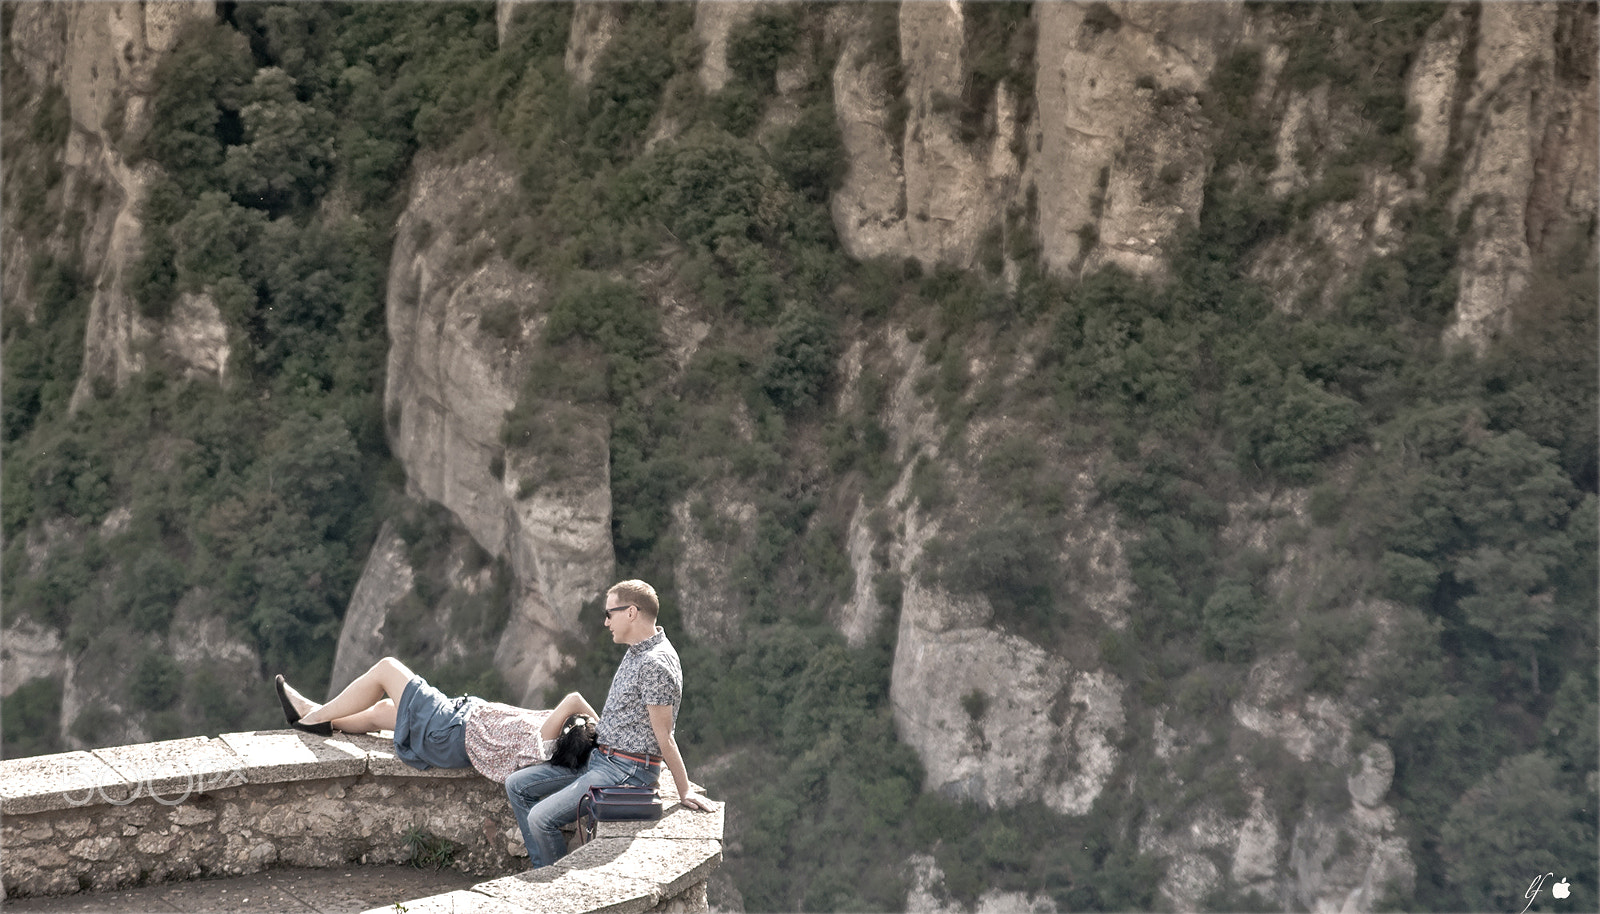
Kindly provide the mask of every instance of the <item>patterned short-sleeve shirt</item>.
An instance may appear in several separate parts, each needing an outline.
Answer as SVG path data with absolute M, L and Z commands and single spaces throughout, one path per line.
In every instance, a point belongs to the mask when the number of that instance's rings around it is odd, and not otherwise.
M 598 742 L 620 751 L 661 756 L 661 748 L 650 723 L 648 705 L 672 706 L 674 724 L 681 704 L 682 688 L 682 668 L 677 652 L 667 639 L 663 630 L 658 626 L 654 636 L 631 646 L 618 666 L 602 713 L 597 736 Z
M 548 761 L 551 756 L 555 741 L 543 741 L 540 730 L 552 711 L 525 709 L 494 702 L 481 701 L 476 704 L 465 724 L 464 735 L 468 757 L 477 771 L 502 784 L 510 774 L 524 767 Z

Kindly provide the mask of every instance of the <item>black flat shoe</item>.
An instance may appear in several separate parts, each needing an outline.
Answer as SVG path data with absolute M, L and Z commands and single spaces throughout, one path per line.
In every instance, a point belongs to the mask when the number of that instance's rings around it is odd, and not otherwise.
M 275 687 L 289 725 L 294 729 L 320 736 L 331 736 L 333 731 L 331 722 L 325 722 L 309 725 L 301 724 L 300 720 L 302 716 L 294 707 L 286 692 L 286 681 L 282 675 L 276 675 L 275 680 Z

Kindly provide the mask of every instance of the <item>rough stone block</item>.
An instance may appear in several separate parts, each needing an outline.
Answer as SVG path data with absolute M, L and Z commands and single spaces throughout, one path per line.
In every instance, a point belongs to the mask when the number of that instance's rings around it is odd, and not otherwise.
M 0 813 L 15 815 L 48 811 L 95 804 L 118 803 L 126 800 L 134 788 L 130 781 L 101 759 L 88 752 L 75 752 L 0 761 Z
M 676 895 L 694 883 L 706 880 L 722 858 L 721 840 L 687 840 L 652 838 L 602 838 L 590 842 L 554 864 L 555 869 L 579 872 L 604 880 L 634 880 L 651 881 L 658 887 L 660 898 Z M 668 874 L 675 874 L 675 878 L 668 879 Z
M 364 753 L 370 754 L 374 752 L 386 753 L 392 757 L 393 749 L 392 735 L 383 730 L 379 735 L 342 733 L 324 739 L 334 739 L 348 744 L 352 747 Z
M 609 914 L 642 914 L 654 907 L 663 896 L 658 885 L 648 880 L 599 877 L 589 873 L 565 870 L 557 864 L 527 873 L 484 882 L 474 887 L 474 891 L 500 899 L 523 910 L 543 912 L 547 914 L 584 914 L 590 912 Z
M 189 827 L 214 821 L 217 817 L 217 813 L 214 809 L 200 808 L 188 805 L 182 805 L 173 810 L 169 820 L 176 826 Z
M 70 850 L 71 856 L 97 862 L 102 862 L 113 859 L 121 849 L 121 843 L 116 837 L 102 837 L 100 838 L 87 838 L 76 842 Z
M 719 804 L 715 811 L 707 812 L 687 809 L 678 805 L 670 805 L 661 819 L 649 821 L 617 821 L 597 823 L 597 838 L 658 838 L 720 841 L 724 833 L 724 806 Z
M 408 914 L 461 914 L 468 911 L 477 914 L 529 914 L 530 909 L 519 906 L 503 899 L 471 890 L 458 890 L 452 892 L 406 900 L 400 904 Z M 362 914 L 393 914 L 397 909 L 394 904 L 370 909 Z
M 294 730 L 273 730 L 222 734 L 220 738 L 239 758 L 245 780 L 253 785 L 360 775 L 367 770 L 367 753 L 345 739 L 320 737 Z
M 57 847 L 47 846 L 7 850 L 10 865 L 15 866 L 16 862 L 30 863 L 37 869 L 46 870 L 65 866 L 70 862 L 65 852 Z
M 148 832 L 140 835 L 135 843 L 136 850 L 141 853 L 155 855 L 164 854 L 170 851 L 177 842 L 175 836 Z
M 665 899 L 648 914 L 706 914 L 709 910 L 707 883 L 695 883 L 682 893 Z
M 205 736 L 93 750 L 92 754 L 103 761 L 133 785 L 134 797 L 147 796 L 167 805 L 175 805 L 193 796 L 217 790 L 244 785 L 242 760 L 223 742 Z
M 370 774 L 383 776 L 400 777 L 446 779 L 482 779 L 482 775 L 472 768 L 454 769 L 445 769 L 433 768 L 426 770 L 419 770 L 411 767 L 391 754 L 387 756 L 368 754 L 368 769 Z
M 658 782 L 656 790 L 657 795 L 661 800 L 664 806 L 670 807 L 677 803 L 680 799 L 674 778 L 664 770 Z M 705 787 L 690 780 L 693 789 L 699 791 L 703 796 Z
M 22 829 L 16 832 L 17 837 L 26 842 L 42 841 L 51 838 L 54 832 L 48 823 L 40 823 L 35 827 L 30 827 Z M 11 836 L 12 830 L 7 828 L 7 838 Z

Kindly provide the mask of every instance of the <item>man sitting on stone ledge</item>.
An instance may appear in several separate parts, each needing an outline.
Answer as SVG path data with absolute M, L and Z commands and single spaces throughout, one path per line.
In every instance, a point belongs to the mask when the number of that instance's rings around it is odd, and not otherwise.
M 534 868 L 551 864 L 568 852 L 562 827 L 575 821 L 579 802 L 591 786 L 656 786 L 663 761 L 672 773 L 683 807 L 710 812 L 717 806 L 694 789 L 675 741 L 674 728 L 682 697 L 682 672 L 678 655 L 657 623 L 659 604 L 655 589 L 644 581 L 632 580 L 613 585 L 607 593 L 604 623 L 616 643 L 629 645 L 613 680 L 601 717 L 596 748 L 582 770 L 572 771 L 546 765 L 521 769 L 506 779 L 506 789 Z
M 570 693 L 552 710 L 528 710 L 468 696 L 450 699 L 393 657 L 385 657 L 362 674 L 327 704 L 317 705 L 293 689 L 281 675 L 274 680 L 288 723 L 296 729 L 327 736 L 335 730 L 357 734 L 391 729 L 397 757 L 415 769 L 471 767 L 501 784 L 516 770 L 549 762 L 571 777 L 585 767 L 595 739 L 598 715 L 580 693 Z

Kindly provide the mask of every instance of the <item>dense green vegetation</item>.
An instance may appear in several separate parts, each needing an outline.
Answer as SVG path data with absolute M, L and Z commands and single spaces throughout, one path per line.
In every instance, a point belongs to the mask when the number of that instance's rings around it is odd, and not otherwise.
M 390 233 L 414 153 L 494 154 L 519 171 L 521 196 L 483 216 L 518 266 L 548 278 L 553 291 L 524 392 L 502 429 L 509 457 L 553 457 L 523 491 L 583 482 L 586 421 L 604 419 L 618 574 L 656 582 L 689 682 L 679 738 L 695 774 L 730 804 L 728 868 L 749 910 L 895 910 L 905 905 L 907 855 L 933 854 L 958 900 L 995 888 L 1045 893 L 1070 910 L 1149 909 L 1161 869 L 1137 839 L 1205 802 L 1239 814 L 1248 803 L 1233 756 L 1248 756 L 1287 835 L 1305 811 L 1343 803 L 1343 773 L 1261 742 L 1230 742 L 1226 707 L 1258 658 L 1292 655 L 1300 688 L 1359 708 L 1356 742 L 1384 739 L 1397 757 L 1394 794 L 1419 871 L 1416 891 L 1386 898 L 1395 909 L 1508 907 L 1521 890 L 1502 875 L 1554 871 L 1572 878 L 1575 910 L 1596 899 L 1595 845 L 1597 456 L 1593 228 L 1545 255 L 1508 336 L 1478 356 L 1444 346 L 1460 227 L 1446 208 L 1457 160 L 1428 176 L 1427 197 L 1403 213 L 1406 244 L 1366 265 L 1331 304 L 1278 309 L 1245 272 L 1253 250 L 1297 231 L 1317 206 L 1351 197 L 1363 168 L 1408 166 L 1402 85 L 1408 53 L 1439 7 L 1329 4 L 1273 10 L 1297 38 L 1285 84 L 1302 91 L 1326 81 L 1363 127 L 1334 148 L 1304 150 L 1321 178 L 1284 200 L 1267 194 L 1272 116 L 1249 105 L 1264 67 L 1248 46 L 1222 60 L 1200 101 L 1218 136 L 1203 212 L 1160 284 L 1109 269 L 1071 283 L 1041 275 L 1028 243 L 993 246 L 1021 268 L 1013 287 L 983 272 L 848 259 L 835 238 L 826 203 L 846 167 L 828 85 L 834 56 L 813 5 L 766 6 L 729 35 L 730 85 L 709 96 L 697 84 L 692 5 L 626 5 L 587 85 L 576 85 L 563 64 L 571 7 L 522 5 L 502 45 L 488 4 L 242 4 L 189 32 L 158 75 L 154 127 L 125 150 L 162 166 L 131 291 L 145 316 L 162 318 L 181 294 L 209 292 L 231 331 L 228 383 L 183 381 L 156 350 L 130 385 L 100 384 L 69 414 L 92 283 L 70 255 L 34 259 L 32 320 L 6 312 L 4 375 L 5 605 L 59 631 L 79 662 L 126 670 L 130 710 L 156 738 L 271 722 L 256 705 L 159 651 L 181 599 L 206 607 L 299 683 L 325 682 L 341 615 L 380 521 L 392 521 L 422 573 L 401 621 L 407 650 L 426 655 L 448 634 L 480 645 L 476 660 L 424 671 L 444 687 L 504 698 L 505 684 L 483 670 L 508 611 L 508 576 L 436 511 L 406 501 L 383 438 L 381 304 Z M 905 472 L 914 502 L 943 521 L 919 571 L 950 591 L 987 597 L 999 625 L 1064 654 L 1087 643 L 1129 688 L 1126 762 L 1088 816 L 985 809 L 924 792 L 916 754 L 895 739 L 887 686 L 903 580 L 879 553 L 872 588 L 891 612 L 867 647 L 849 648 L 828 619 L 855 581 L 843 545 L 858 496 L 872 505 L 881 554 L 895 535 L 886 493 Z M 1135 597 L 1124 633 L 1068 608 L 1073 576 L 1056 558 L 1071 523 L 1068 464 L 1096 467 L 1096 493 L 1127 532 Z M 730 572 L 746 616 L 731 643 L 697 644 L 682 633 L 671 510 L 684 500 L 708 541 L 743 544 Z M 889 378 L 866 367 L 837 411 L 839 354 L 893 325 L 923 347 L 914 385 L 946 426 L 939 460 L 889 448 Z M 968 22 L 968 90 L 942 102 L 976 140 L 996 85 L 1027 94 L 1034 40 L 1025 6 L 987 5 Z M 40 723 L 60 714 L 61 684 L 38 679 L 5 703 L 7 752 L 57 750 Z M 6 71 L 7 158 L 64 137 L 60 94 L 28 102 Z M 674 372 L 650 295 L 664 282 L 712 327 L 685 370 Z M 1267 547 L 1239 550 L 1224 533 L 1255 494 L 1300 494 L 1305 520 L 1274 516 Z M 569 645 L 580 661 L 558 688 L 604 696 L 616 648 L 598 637 Z M 1161 711 L 1203 737 L 1170 771 L 1144 757 Z M 1290 546 L 1339 556 L 1339 571 L 1312 582 L 1282 581 Z M 704 494 L 715 484 L 747 494 L 756 511 L 748 527 L 721 515 Z M 446 554 L 495 583 L 472 599 L 442 586 Z M 880 56 L 898 61 L 897 35 L 880 8 L 867 13 Z M 1033 365 L 1017 383 L 969 371 L 972 362 Z M 1207 905 L 1242 910 L 1265 902 L 1224 885 Z M 1096 3 L 1085 28 L 1114 34 L 1121 19 Z M 94 744 L 112 722 L 85 714 L 73 734 Z M 17 219 L 48 220 L 48 198 L 26 197 Z M 508 339 L 519 313 L 484 315 Z M 973 437 L 974 418 L 1014 417 Z
M 158 70 L 150 133 L 123 139 L 126 155 L 162 166 L 144 207 L 145 243 L 128 287 L 146 317 L 165 317 L 179 295 L 208 292 L 229 329 L 226 383 L 185 382 L 157 346 L 144 351 L 146 370 L 119 391 L 104 379 L 75 413 L 66 408 L 78 373 L 91 281 L 74 258 L 36 256 L 30 274 L 37 304 L 32 321 L 7 310 L 4 366 L 5 604 L 10 615 L 31 615 L 59 630 L 79 664 L 129 672 L 127 712 L 155 738 L 270 724 L 273 719 L 237 689 L 218 690 L 219 668 L 180 669 L 157 661 L 182 594 L 259 649 L 263 665 L 315 688 L 327 681 L 340 621 L 396 476 L 385 446 L 380 402 L 384 353 L 383 284 L 398 183 L 436 106 L 440 81 L 465 57 L 479 58 L 493 43 L 492 11 L 472 6 L 249 5 L 234 10 L 229 21 L 195 23 Z M 49 95 L 30 117 L 27 137 L 15 133 L 27 79 L 6 71 L 6 149 L 55 139 L 60 95 Z M 103 714 L 79 717 L 73 735 L 93 745 L 123 730 Z M 30 543 L 51 546 L 41 567 L 29 554 Z M 323 208 L 336 195 L 346 205 Z

